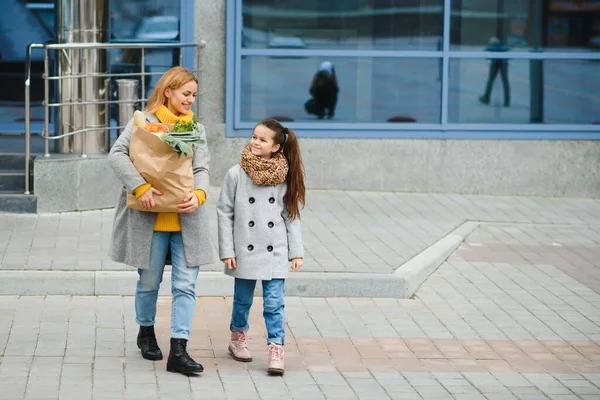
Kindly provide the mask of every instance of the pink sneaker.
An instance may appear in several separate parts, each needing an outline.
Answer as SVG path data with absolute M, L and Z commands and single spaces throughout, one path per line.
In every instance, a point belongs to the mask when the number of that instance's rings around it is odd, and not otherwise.
M 252 356 L 247 344 L 247 336 L 245 332 L 231 332 L 231 340 L 228 348 L 231 355 L 236 361 L 245 362 L 252 362 Z
M 269 351 L 268 370 L 268 374 L 279 375 L 284 375 L 284 350 L 283 346 L 278 344 L 270 343 L 268 346 Z

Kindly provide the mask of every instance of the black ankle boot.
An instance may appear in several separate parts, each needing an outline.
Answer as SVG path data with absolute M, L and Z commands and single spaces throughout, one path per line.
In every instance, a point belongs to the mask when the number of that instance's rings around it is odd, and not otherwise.
M 153 326 L 141 326 L 137 338 L 137 346 L 141 351 L 143 359 L 154 360 L 152 361 L 162 360 L 163 356 L 157 342 Z
M 171 338 L 170 341 L 171 346 L 166 369 L 170 372 L 176 372 L 184 374 L 190 374 L 203 372 L 203 366 L 192 359 L 187 352 L 187 339 L 181 339 Z

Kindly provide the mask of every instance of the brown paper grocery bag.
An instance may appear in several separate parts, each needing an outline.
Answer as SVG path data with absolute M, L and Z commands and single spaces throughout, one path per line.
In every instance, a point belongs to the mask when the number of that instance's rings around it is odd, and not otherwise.
M 140 127 L 136 127 L 131 137 L 129 151 L 129 155 L 135 167 L 145 180 L 164 194 L 154 196 L 157 205 L 151 210 L 143 210 L 132 193 L 127 193 L 127 207 L 135 210 L 155 212 L 178 212 L 177 204 L 182 203 L 186 195 L 194 190 L 194 182 L 191 156 L 179 155 L 167 144 L 158 137 Z

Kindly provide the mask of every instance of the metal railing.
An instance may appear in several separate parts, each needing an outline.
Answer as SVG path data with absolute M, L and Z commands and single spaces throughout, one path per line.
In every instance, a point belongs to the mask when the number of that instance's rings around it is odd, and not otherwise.
M 44 49 L 44 62 L 43 71 L 44 99 L 42 103 L 44 110 L 44 118 L 42 134 L 44 141 L 44 157 L 50 157 L 49 142 L 75 135 L 82 135 L 82 148 L 81 157 L 86 157 L 86 132 L 106 130 L 122 129 L 126 126 L 111 126 L 108 120 L 105 126 L 86 127 L 57 135 L 50 135 L 49 129 L 50 123 L 50 109 L 55 108 L 97 104 L 109 107 L 111 104 L 130 103 L 130 100 L 111 100 L 110 94 L 106 92 L 104 100 L 64 102 L 51 102 L 50 95 L 50 82 L 54 81 L 58 82 L 65 79 L 101 78 L 107 79 L 116 78 L 140 78 L 141 84 L 141 98 L 137 100 L 143 109 L 147 100 L 146 95 L 146 77 L 163 75 L 165 71 L 157 72 L 148 72 L 146 62 L 146 51 L 158 49 L 179 49 L 179 65 L 183 65 L 183 48 L 191 48 L 195 51 L 193 72 L 197 74 L 200 69 L 200 49 L 204 48 L 206 44 L 203 40 L 198 43 L 79 43 L 44 44 L 34 43 L 28 45 L 26 55 L 25 108 L 25 194 L 30 194 L 30 166 L 29 161 L 31 154 L 31 56 L 33 49 Z M 141 51 L 140 72 L 114 73 L 75 74 L 63 75 L 50 75 L 50 51 L 58 51 L 66 55 L 67 50 L 123 50 L 132 49 Z M 196 102 L 196 113 L 199 109 L 199 104 Z

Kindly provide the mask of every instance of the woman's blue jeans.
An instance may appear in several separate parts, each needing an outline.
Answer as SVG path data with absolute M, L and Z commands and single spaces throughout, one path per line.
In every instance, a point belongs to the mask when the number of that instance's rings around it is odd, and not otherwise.
M 285 318 L 284 311 L 285 279 L 262 280 L 263 294 L 263 314 L 267 331 L 267 343 L 272 343 L 284 345 L 285 341 Z M 249 313 L 253 302 L 256 280 L 251 280 L 235 278 L 232 318 L 230 328 L 231 332 L 246 332 L 249 328 Z
M 150 263 L 149 269 L 138 269 L 139 278 L 137 282 L 135 301 L 136 321 L 140 326 L 151 326 L 155 324 L 157 297 L 164 270 L 167 252 L 170 244 L 172 267 L 171 279 L 172 301 L 171 326 L 171 338 L 189 339 L 196 301 L 195 290 L 195 285 L 199 270 L 199 267 L 187 267 L 186 263 L 182 236 L 181 232 L 154 232 L 152 237 Z

